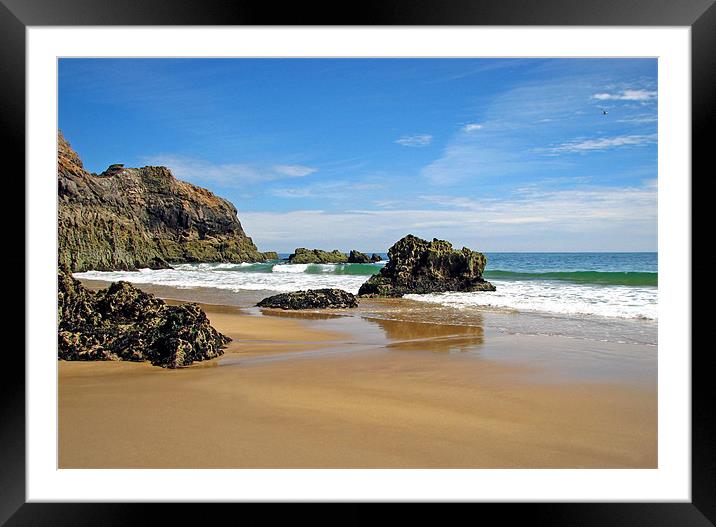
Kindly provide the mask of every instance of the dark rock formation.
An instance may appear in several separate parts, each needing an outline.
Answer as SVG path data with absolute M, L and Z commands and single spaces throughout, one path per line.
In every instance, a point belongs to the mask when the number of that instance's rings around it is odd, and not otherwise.
M 381 256 L 375 253 L 373 253 L 370 258 L 370 260 L 372 263 L 379 262 L 383 260 Z
M 58 309 L 59 327 L 58 336 L 59 360 L 107 360 L 148 361 L 155 365 L 168 368 L 175 368 L 189 365 L 195 362 L 214 358 L 223 354 L 223 348 L 232 340 L 213 329 L 203 311 L 195 304 L 169 306 L 162 300 L 140 290 L 126 282 L 117 282 L 96 293 L 85 289 L 80 282 L 72 277 L 67 266 L 61 265 L 58 274 Z
M 125 168 L 120 164 L 115 164 L 99 175 L 90 174 L 85 170 L 79 157 L 59 132 L 58 136 L 59 260 L 73 271 L 98 270 L 131 270 L 144 267 L 167 268 L 171 262 L 253 262 L 266 260 L 243 230 L 234 206 L 205 189 L 177 180 L 166 167 Z
M 297 248 L 294 253 L 289 256 L 289 263 L 294 264 L 327 263 L 348 263 L 348 256 L 340 251 L 336 250 L 329 252 L 317 249 Z
M 348 263 L 371 263 L 371 259 L 365 254 L 356 250 L 351 250 L 348 259 Z
M 288 310 L 313 309 L 320 308 L 350 308 L 357 307 L 358 303 L 355 295 L 339 289 L 318 289 L 278 294 L 264 299 L 256 305 L 260 307 L 277 308 Z
M 263 257 L 267 260 L 279 260 L 279 256 L 277 252 L 272 251 L 262 252 Z
M 116 175 L 124 170 L 124 164 L 111 164 L 105 171 L 98 175 L 103 177 Z
M 449 242 L 435 239 L 431 242 L 416 237 L 412 235 L 407 235 L 392 246 L 388 251 L 389 261 L 380 271 L 361 286 L 359 296 L 399 297 L 405 294 L 419 294 L 450 291 L 494 291 L 495 287 L 483 279 L 482 275 L 486 262 L 486 257 L 481 253 L 465 248 L 454 250 Z

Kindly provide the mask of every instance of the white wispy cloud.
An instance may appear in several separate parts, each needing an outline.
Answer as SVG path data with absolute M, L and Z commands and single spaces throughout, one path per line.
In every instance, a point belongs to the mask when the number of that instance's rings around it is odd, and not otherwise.
M 202 185 L 213 184 L 225 187 L 231 187 L 290 178 L 304 177 L 317 172 L 317 168 L 300 165 L 269 165 L 234 163 L 214 163 L 203 159 L 176 155 L 169 154 L 145 157 L 143 161 L 150 165 L 167 166 L 178 179 Z
M 433 185 L 454 185 L 475 178 L 482 178 L 508 174 L 523 170 L 528 170 L 534 167 L 533 162 L 521 159 L 519 150 L 511 150 L 491 145 L 484 139 L 478 142 L 455 140 L 444 149 L 440 157 L 421 169 L 421 175 Z
M 395 143 L 408 147 L 423 147 L 427 146 L 431 143 L 433 138 L 432 135 L 426 134 L 418 134 L 414 135 L 409 135 L 403 136 L 396 140 Z
M 540 150 L 555 154 L 564 153 L 576 153 L 594 151 L 599 151 L 628 146 L 639 146 L 655 142 L 657 138 L 657 134 L 651 134 L 647 135 L 625 135 L 612 137 L 570 141 L 548 148 Z
M 537 185 L 520 188 L 504 199 L 499 200 L 439 195 L 421 195 L 422 200 L 453 211 L 458 210 L 480 214 L 483 220 L 488 223 L 512 224 L 543 223 L 561 224 L 566 227 L 571 224 L 584 224 L 608 218 L 615 221 L 626 222 L 650 218 L 655 220 L 657 212 L 657 179 L 647 179 L 639 186 L 615 187 L 587 187 L 578 189 L 544 190 Z
M 462 129 L 465 132 L 469 133 L 483 128 L 483 124 L 473 123 L 469 123 L 465 125 L 464 125 Z
M 251 166 L 246 164 L 216 164 L 205 160 L 183 156 L 169 155 L 160 155 L 144 158 L 149 165 L 166 166 L 171 170 L 174 176 L 181 180 L 199 183 L 215 183 L 223 186 L 245 182 L 257 182 L 262 179 L 261 173 Z
M 275 165 L 274 170 L 278 173 L 290 177 L 303 177 L 314 173 L 318 170 L 316 168 L 300 165 Z
M 374 206 L 384 209 L 394 209 L 400 206 L 405 204 L 405 200 L 395 199 L 378 199 L 371 202 Z
M 619 148 L 636 148 L 656 141 L 656 135 L 651 135 L 656 116 L 645 110 L 647 102 L 655 100 L 657 93 L 650 87 L 640 84 L 623 85 L 605 86 L 601 78 L 565 76 L 552 78 L 544 82 L 521 85 L 500 94 L 479 109 L 479 121 L 461 124 L 447 141 L 440 155 L 422 168 L 420 174 L 428 184 L 439 186 L 456 186 L 478 181 L 494 184 L 513 176 L 524 177 L 528 174 L 553 173 L 572 168 L 576 160 L 564 154 L 599 152 Z M 596 112 L 592 115 L 594 105 L 612 98 L 623 99 L 618 112 L 610 113 L 609 119 L 596 120 Z M 615 116 L 620 120 L 633 119 L 628 130 L 615 128 Z
M 445 196 L 422 196 L 423 206 L 418 202 L 395 209 L 348 210 L 340 212 L 317 210 L 298 210 L 286 212 L 242 212 L 241 219 L 246 229 L 261 247 L 281 251 L 292 250 L 298 239 L 304 245 L 337 247 L 348 250 L 359 240 L 364 248 L 374 250 L 386 249 L 408 232 L 429 239 L 436 237 L 449 240 L 458 247 L 463 245 L 479 250 L 595 250 L 618 250 L 635 251 L 656 249 L 657 235 L 657 192 L 655 180 L 648 180 L 640 187 L 598 187 L 575 190 L 541 190 L 537 188 L 525 188 L 504 199 L 499 200 Z
M 639 116 L 631 118 L 619 119 L 616 122 L 623 123 L 643 124 L 648 123 L 654 123 L 658 121 L 658 118 L 655 116 L 649 116 L 645 115 L 643 116 Z
M 310 198 L 317 197 L 316 192 L 309 188 L 278 188 L 271 190 L 271 194 L 277 197 L 286 198 L 293 198 L 297 199 L 304 198 Z
M 481 115 L 480 122 L 463 124 L 448 141 L 440 156 L 421 169 L 421 175 L 432 185 L 455 185 L 478 179 L 484 180 L 502 178 L 508 175 L 529 173 L 538 170 L 555 167 L 556 158 L 535 154 L 535 148 L 549 146 L 546 142 L 547 134 L 563 133 L 575 126 L 574 113 L 585 107 L 585 100 L 595 91 L 592 84 L 582 79 L 571 78 L 566 80 L 556 79 L 547 82 L 531 83 L 516 87 L 500 94 L 479 110 Z M 472 133 L 468 133 L 468 126 L 481 125 L 482 129 L 473 129 Z
M 615 100 L 638 101 L 646 101 L 654 99 L 657 97 L 657 91 L 653 91 L 640 89 L 636 90 L 623 90 L 617 93 L 598 93 L 593 95 L 592 98 L 599 100 Z
M 270 190 L 270 194 L 283 198 L 325 198 L 335 200 L 345 200 L 349 201 L 355 199 L 356 195 L 365 192 L 372 192 L 381 189 L 384 185 L 380 183 L 368 182 L 356 182 L 345 180 L 337 180 L 333 181 L 326 181 L 298 187 L 284 187 L 274 188 Z

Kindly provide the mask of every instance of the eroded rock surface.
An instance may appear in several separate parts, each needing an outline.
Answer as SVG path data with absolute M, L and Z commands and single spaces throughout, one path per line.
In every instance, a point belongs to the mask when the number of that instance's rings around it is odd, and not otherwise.
M 389 260 L 379 273 L 373 276 L 360 287 L 359 296 L 378 297 L 399 297 L 405 294 L 420 294 L 451 291 L 494 291 L 496 287 L 484 280 L 482 276 L 487 260 L 484 254 L 465 248 L 456 251 L 448 241 L 434 239 L 430 242 L 409 234 L 392 246 L 388 251 Z
M 348 259 L 348 263 L 371 263 L 371 259 L 365 254 L 359 251 L 355 250 L 351 250 Z
M 148 361 L 155 365 L 168 368 L 176 368 L 220 356 L 231 339 L 215 330 L 210 324 L 204 312 L 195 304 L 169 306 L 162 300 L 123 281 L 111 284 L 108 288 L 95 292 L 86 289 L 72 276 L 67 266 L 61 265 L 58 275 L 58 311 L 59 325 L 58 338 L 59 360 L 124 360 L 137 362 Z
M 318 249 L 297 248 L 289 257 L 289 263 L 294 264 L 328 263 L 348 263 L 348 257 L 346 254 L 336 250 L 330 252 Z
M 287 310 L 314 309 L 321 308 L 350 308 L 357 307 L 358 303 L 355 295 L 339 289 L 317 289 L 313 290 L 299 291 L 275 295 L 262 300 L 256 305 L 260 307 L 275 308 Z

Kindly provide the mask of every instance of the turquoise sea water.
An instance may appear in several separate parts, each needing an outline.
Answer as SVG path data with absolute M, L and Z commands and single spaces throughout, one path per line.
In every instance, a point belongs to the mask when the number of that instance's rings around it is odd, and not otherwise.
M 586 283 L 606 285 L 658 286 L 657 253 L 641 253 L 486 253 L 488 260 L 485 272 L 486 279 L 519 280 L 559 280 L 578 283 Z M 322 274 L 329 272 L 339 275 L 364 275 L 369 276 L 378 272 L 380 268 L 373 264 L 353 264 L 337 265 L 328 272 L 324 265 L 307 265 L 304 272 L 308 274 Z M 256 265 L 255 271 L 268 272 L 280 260 L 267 264 Z M 377 253 L 386 259 L 387 253 Z M 289 254 L 281 254 L 281 258 L 287 258 Z
M 522 280 L 560 280 L 577 283 L 608 285 L 643 286 L 658 286 L 658 262 L 657 253 L 487 253 L 488 261 L 485 274 L 487 279 Z
M 488 293 L 448 293 L 421 295 L 407 295 L 410 299 L 457 309 L 488 308 L 500 310 L 581 316 L 585 315 L 626 319 L 656 320 L 658 309 L 658 253 L 487 253 L 488 261 L 484 277 L 497 286 L 497 291 Z M 176 265 L 174 269 L 156 270 L 143 269 L 137 272 L 93 272 L 77 273 L 76 277 L 109 281 L 124 280 L 137 283 L 163 285 L 180 288 L 206 287 L 235 291 L 271 291 L 280 292 L 321 288 L 338 288 L 355 293 L 370 276 L 380 271 L 385 261 L 374 264 L 290 264 L 283 259 L 262 263 L 209 263 Z

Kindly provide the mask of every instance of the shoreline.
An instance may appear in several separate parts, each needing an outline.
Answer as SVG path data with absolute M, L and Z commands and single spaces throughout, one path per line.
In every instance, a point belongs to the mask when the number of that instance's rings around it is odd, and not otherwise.
M 565 314 L 514 309 L 492 306 L 474 306 L 463 308 L 426 302 L 404 297 L 400 298 L 360 298 L 358 308 L 346 310 L 319 310 L 323 314 L 353 317 L 358 316 L 370 319 L 393 319 L 428 321 L 443 324 L 452 324 L 462 326 L 478 326 L 508 334 L 518 334 L 567 337 L 579 340 L 647 345 L 656 348 L 658 341 L 658 324 L 657 320 L 628 319 L 595 315 Z M 234 290 L 211 287 L 183 287 L 146 283 L 132 283 L 137 287 L 158 297 L 181 302 L 194 302 L 210 305 L 230 305 L 261 312 L 255 305 L 259 301 L 278 292 L 271 290 Z M 112 281 L 80 278 L 81 284 L 90 289 L 106 288 Z M 286 316 L 306 316 L 304 312 Z
M 172 372 L 143 363 L 111 362 L 59 362 L 59 468 L 320 468 L 471 468 L 546 467 L 655 468 L 657 464 L 656 350 L 652 346 L 585 341 L 549 336 L 503 334 L 491 328 L 489 319 L 477 327 L 318 313 L 268 312 L 255 308 L 202 304 L 213 326 L 234 339 L 221 357 Z

